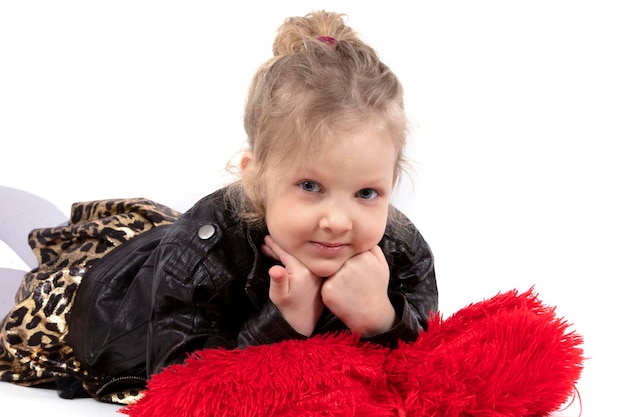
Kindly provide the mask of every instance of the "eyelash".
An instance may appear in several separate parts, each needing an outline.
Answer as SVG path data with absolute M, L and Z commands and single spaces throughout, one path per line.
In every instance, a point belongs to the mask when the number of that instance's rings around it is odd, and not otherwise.
M 321 186 L 317 182 L 310 180 L 306 180 L 299 183 L 298 186 L 303 190 L 307 192 L 322 192 Z M 379 196 L 379 192 L 371 188 L 365 188 L 357 191 L 357 196 L 365 200 L 372 200 Z M 368 197 L 364 196 L 364 192 L 373 193 L 373 196 Z M 316 189 L 309 189 L 313 187 Z

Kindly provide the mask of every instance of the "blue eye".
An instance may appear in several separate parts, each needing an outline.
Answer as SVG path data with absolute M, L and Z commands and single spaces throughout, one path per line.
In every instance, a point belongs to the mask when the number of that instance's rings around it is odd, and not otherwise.
M 321 191 L 321 186 L 320 188 L 319 184 L 314 181 L 308 180 L 304 181 L 302 181 L 299 185 L 302 190 L 309 192 L 317 192 Z
M 375 198 L 379 195 L 378 192 L 370 188 L 364 188 L 366 189 L 359 190 L 357 194 L 358 197 L 367 200 L 371 200 Z

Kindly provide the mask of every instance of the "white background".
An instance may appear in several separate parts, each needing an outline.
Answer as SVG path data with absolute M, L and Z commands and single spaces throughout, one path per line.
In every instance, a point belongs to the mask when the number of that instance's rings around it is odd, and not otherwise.
M 374 47 L 405 84 L 407 110 L 413 126 L 409 149 L 414 168 L 412 183 L 406 180 L 398 191 L 397 204 L 418 225 L 435 252 L 442 313 L 448 315 L 468 304 L 513 288 L 524 290 L 532 287 L 585 337 L 586 365 L 579 387 L 584 416 L 625 415 L 621 399 L 625 391 L 623 282 L 626 277 L 625 167 L 626 111 L 626 13 L 620 1 L 328 1 L 34 1 L 0 2 L 0 185 L 22 188 L 49 199 L 68 214 L 71 202 L 112 197 L 147 197 L 184 211 L 198 199 L 228 181 L 223 168 L 245 143 L 241 119 L 247 85 L 258 65 L 270 57 L 274 33 L 285 17 L 322 9 L 348 13 L 349 23 Z

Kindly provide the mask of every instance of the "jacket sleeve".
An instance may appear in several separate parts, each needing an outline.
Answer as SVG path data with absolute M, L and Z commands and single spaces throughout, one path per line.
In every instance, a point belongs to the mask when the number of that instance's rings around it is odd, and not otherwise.
M 238 337 L 238 348 L 243 348 L 253 345 L 257 345 L 270 344 L 285 340 L 302 340 L 308 338 L 293 329 L 283 317 L 275 305 L 268 299 L 259 312 L 250 317 L 243 325 Z
M 224 254 L 224 247 L 220 242 L 225 232 L 218 224 L 209 226 L 213 233 L 209 236 L 204 236 L 200 233 L 190 233 L 189 230 L 200 230 L 203 224 L 190 226 L 182 224 L 173 235 L 166 237 L 155 251 L 154 256 L 151 316 L 149 328 L 146 364 L 148 375 L 152 374 L 171 364 L 183 362 L 190 353 L 205 347 L 221 347 L 230 349 L 236 347 L 236 335 L 243 319 L 243 315 L 247 314 L 247 307 L 233 284 L 232 269 L 223 264 L 229 260 Z
M 193 331 L 200 328 L 201 322 L 209 323 L 211 319 L 207 312 L 211 308 L 200 310 L 198 305 L 193 303 L 194 295 L 194 273 L 188 268 L 189 264 L 184 259 L 184 251 L 175 245 L 166 244 L 160 246 L 155 254 L 155 262 L 153 268 L 154 283 L 152 297 L 151 319 L 148 333 L 147 354 L 146 362 L 148 375 L 156 373 L 170 364 L 183 362 L 189 352 L 201 348 L 207 335 L 206 332 Z

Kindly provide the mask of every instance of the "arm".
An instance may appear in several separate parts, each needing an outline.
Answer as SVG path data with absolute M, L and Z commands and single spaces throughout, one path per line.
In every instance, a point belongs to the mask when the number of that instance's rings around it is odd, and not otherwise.
M 289 339 L 303 339 L 307 337 L 294 329 L 268 297 L 267 289 L 268 269 L 251 251 L 248 241 L 244 238 L 241 242 L 231 239 L 227 243 L 223 242 L 225 231 L 217 226 L 215 234 L 211 239 L 196 244 L 173 239 L 163 243 L 155 252 L 154 279 L 151 322 L 149 326 L 147 363 L 149 375 L 170 364 L 182 362 L 190 352 L 205 348 L 243 348 L 250 345 L 268 344 Z M 247 280 L 249 274 L 256 275 L 251 280 Z
M 320 292 L 323 279 L 315 276 L 296 259 L 274 242 L 269 235 L 264 238 L 265 243 L 261 249 L 267 257 L 281 262 L 281 264 L 271 266 L 266 272 L 260 271 L 269 275 L 269 291 L 268 298 L 261 311 L 245 323 L 239 336 L 239 347 L 272 343 L 283 340 L 292 339 L 304 339 L 312 334 L 324 307 L 321 299 Z
M 390 269 L 390 277 L 388 294 L 400 321 L 389 331 L 363 340 L 394 346 L 398 339 L 409 342 L 415 340 L 420 332 L 426 329 L 431 314 L 435 314 L 438 310 L 438 291 L 434 266 L 434 259 L 430 248 L 420 233 L 410 221 L 399 212 L 395 210 L 394 215 L 397 221 L 390 224 L 380 245 L 384 252 Z
M 148 335 L 147 358 L 147 366 L 148 374 L 152 374 L 173 363 L 182 363 L 189 353 L 204 347 L 210 336 L 215 347 L 230 347 L 230 341 L 221 324 L 222 311 L 215 286 L 198 263 L 189 259 L 188 253 L 190 249 L 179 244 L 166 244 L 159 247 L 155 256 L 154 273 L 154 284 L 152 296 L 152 312 Z
M 237 348 L 244 348 L 249 346 L 270 344 L 285 340 L 303 340 L 308 338 L 294 329 L 285 319 L 274 303 L 269 298 L 265 303 L 260 311 L 249 318 L 243 325 L 238 335 L 237 344 Z

